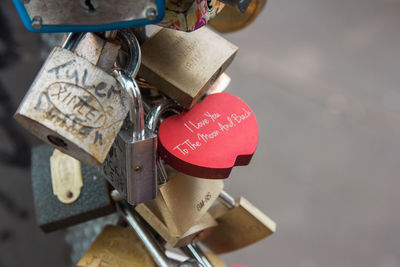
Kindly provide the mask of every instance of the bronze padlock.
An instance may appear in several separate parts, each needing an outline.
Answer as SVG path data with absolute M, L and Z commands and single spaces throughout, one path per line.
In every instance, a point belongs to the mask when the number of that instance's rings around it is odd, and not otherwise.
M 193 242 L 196 242 L 203 239 L 208 235 L 212 228 L 216 227 L 217 225 L 216 221 L 213 218 L 208 212 L 203 215 L 188 231 L 182 234 L 178 234 L 174 229 L 170 229 L 166 224 L 162 215 L 161 214 L 160 209 L 166 209 L 165 203 L 160 194 L 159 193 L 156 199 L 136 206 L 136 210 L 157 233 L 172 247 L 180 247 L 185 246 Z
M 252 244 L 272 234 L 276 231 L 276 223 L 261 211 L 244 198 L 240 197 L 236 201 L 227 194 L 226 192 L 222 191 L 220 198 L 223 202 L 211 207 L 210 212 L 218 223 L 216 228 L 211 229 L 211 231 L 201 242 L 209 248 L 213 253 L 225 253 L 240 249 L 244 247 Z
M 130 267 L 139 266 L 148 267 L 157 266 L 146 248 L 136 235 L 135 232 L 128 228 L 120 226 L 115 226 L 107 225 L 82 257 L 77 264 L 77 267 L 102 267 L 100 266 L 115 267 L 119 266 Z
M 169 229 L 179 235 L 183 235 L 204 216 L 217 198 L 222 190 L 224 185 L 222 180 L 210 179 L 201 179 L 184 174 L 179 172 L 171 171 L 172 168 L 167 170 L 169 181 L 159 187 L 159 193 L 160 195 L 158 201 L 162 200 L 162 204 L 159 204 L 159 209 L 165 223 Z
M 186 108 L 190 108 L 199 101 L 206 92 L 231 63 L 235 56 L 238 48 L 227 40 L 205 27 L 191 33 L 180 32 L 169 29 L 162 29 L 149 38 L 141 47 L 142 53 L 142 63 L 139 71 L 138 76 L 148 81 L 158 89 L 177 102 Z

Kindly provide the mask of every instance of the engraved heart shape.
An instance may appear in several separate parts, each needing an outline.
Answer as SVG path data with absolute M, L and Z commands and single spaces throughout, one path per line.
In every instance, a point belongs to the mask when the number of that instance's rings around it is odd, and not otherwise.
M 197 104 L 191 109 L 179 115 L 169 117 L 162 122 L 159 129 L 159 153 L 162 159 L 174 168 L 179 171 L 189 175 L 202 178 L 217 179 L 227 178 L 234 166 L 248 165 L 256 149 L 258 141 L 258 126 L 255 116 L 247 104 L 239 98 L 233 95 L 226 93 L 217 93 L 206 97 L 203 102 Z

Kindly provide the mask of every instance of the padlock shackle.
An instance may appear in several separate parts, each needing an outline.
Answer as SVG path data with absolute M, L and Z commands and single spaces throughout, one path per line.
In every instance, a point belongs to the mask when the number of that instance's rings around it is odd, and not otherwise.
M 154 132 L 156 132 L 157 126 L 160 119 L 163 114 L 168 111 L 172 111 L 178 114 L 185 110 L 184 109 L 184 108 L 176 103 L 176 102 L 170 99 L 166 99 L 168 100 L 165 100 L 160 103 L 149 112 L 146 118 L 146 124 L 149 129 Z
M 139 87 L 134 79 L 139 69 L 141 61 L 141 52 L 139 43 L 136 37 L 131 31 L 127 30 L 120 30 L 118 36 L 121 36 L 127 44 L 130 49 L 129 53 L 130 58 L 124 69 L 119 69 L 115 71 L 117 78 L 123 88 L 127 91 L 130 102 L 129 107 L 130 111 L 129 112 L 130 120 L 133 124 L 133 128 L 132 139 L 140 140 L 144 139 L 145 135 L 145 127 L 144 112 L 143 103 Z
M 122 37 L 127 44 L 130 49 L 129 53 L 130 57 L 130 59 L 127 64 L 124 68 L 132 77 L 133 78 L 135 78 L 139 70 L 141 62 L 141 54 L 140 45 L 135 35 L 129 30 L 125 29 L 125 30 L 119 30 L 117 36 L 120 40 Z
M 129 109 L 130 109 L 129 114 L 129 118 L 133 125 L 132 139 L 137 140 L 142 140 L 145 135 L 145 131 L 144 112 L 142 99 L 139 88 L 137 84 L 130 74 L 123 70 L 118 70 L 116 74 L 116 78 L 124 89 L 127 91 L 128 96 L 130 100 Z
M 61 45 L 62 48 L 66 49 L 71 50 L 71 51 L 75 49 L 77 45 L 86 33 L 80 33 L 70 32 L 72 33 L 68 33 Z
M 146 118 L 146 125 L 148 129 L 155 133 L 156 133 L 157 126 L 159 121 L 164 113 L 168 111 L 172 111 L 178 114 L 182 112 L 184 109 L 183 107 L 179 105 L 171 99 L 168 99 L 161 102 L 156 106 L 152 109 L 151 109 Z M 157 157 L 156 162 L 157 169 L 159 174 L 159 181 L 162 185 L 168 181 L 168 177 L 164 167 L 161 161 L 160 157 Z
M 218 198 L 220 202 L 226 206 L 227 208 L 232 209 L 237 206 L 237 204 L 234 198 L 225 191 L 223 189 L 220 193 Z

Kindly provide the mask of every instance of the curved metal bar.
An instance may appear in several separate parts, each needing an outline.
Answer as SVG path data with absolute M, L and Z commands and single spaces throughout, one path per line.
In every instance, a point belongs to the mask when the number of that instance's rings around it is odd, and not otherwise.
M 146 118 L 146 124 L 149 129 L 154 132 L 156 132 L 156 129 L 159 121 L 162 115 L 167 111 L 172 111 L 178 114 L 182 112 L 184 109 L 175 102 L 172 100 L 168 99 L 168 100 L 163 101 L 154 108 L 149 112 Z M 158 156 L 156 160 L 157 171 L 159 178 L 160 183 L 162 184 L 167 182 L 168 181 L 168 177 L 164 167 L 159 156 Z
M 227 191 L 222 190 L 219 195 L 219 199 L 227 208 L 231 209 L 237 206 L 235 199 L 226 192 Z
M 127 44 L 130 49 L 129 53 L 130 55 L 130 59 L 128 64 L 123 68 L 134 78 L 135 78 L 139 69 L 141 62 L 141 54 L 140 45 L 135 35 L 129 30 L 120 30 L 118 36 L 118 37 L 122 37 Z
M 63 42 L 61 45 L 62 48 L 70 50 L 73 50 L 86 33 L 78 33 L 72 32 L 67 35 L 67 36 L 63 41 Z
M 159 121 L 162 115 L 167 111 L 172 111 L 178 114 L 182 112 L 184 109 L 175 102 L 172 100 L 168 99 L 168 100 L 163 101 L 149 112 L 146 118 L 146 124 L 151 131 L 155 132 Z
M 116 71 L 116 78 L 124 89 L 127 91 L 130 101 L 130 106 L 129 104 L 130 112 L 130 119 L 133 124 L 133 129 L 132 138 L 136 140 L 143 140 L 145 133 L 144 113 L 142 99 L 139 88 L 135 81 L 130 74 L 123 70 Z
M 129 96 L 130 100 L 130 119 L 133 124 L 133 129 L 132 138 L 138 140 L 144 139 L 145 131 L 145 125 L 143 104 L 141 95 L 139 87 L 134 79 L 139 69 L 141 61 L 141 55 L 140 46 L 135 36 L 131 31 L 127 30 L 120 30 L 118 36 L 122 37 L 125 41 L 130 49 L 129 53 L 130 55 L 130 59 L 126 66 L 125 66 L 123 70 L 119 69 L 115 71 L 117 80 L 119 81 L 121 85 L 127 92 Z

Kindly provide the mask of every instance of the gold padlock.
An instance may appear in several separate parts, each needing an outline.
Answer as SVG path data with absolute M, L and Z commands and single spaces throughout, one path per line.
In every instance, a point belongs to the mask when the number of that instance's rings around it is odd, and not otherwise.
M 181 32 L 169 29 L 162 29 L 149 38 L 142 46 L 142 64 L 137 75 L 148 81 L 157 88 L 186 108 L 192 107 L 212 85 L 230 64 L 236 54 L 238 48 L 228 41 L 206 27 L 203 27 L 195 32 L 189 33 Z
M 120 226 L 115 226 L 107 225 L 78 262 L 77 267 L 118 267 L 122 266 L 127 267 L 135 267 L 139 266 L 148 267 L 157 266 L 153 259 L 143 244 L 131 229 Z
M 229 252 L 240 249 L 244 247 L 252 244 L 272 234 L 276 231 L 276 223 L 272 220 L 243 197 L 238 198 L 235 202 L 224 190 L 221 195 L 226 202 L 225 204 L 219 203 L 211 208 L 210 212 L 218 223 L 218 226 L 211 231 L 201 242 L 209 248 L 213 252 L 218 254 Z
M 267 0 L 252 0 L 249 5 L 246 11 L 242 13 L 234 8 L 226 5 L 220 13 L 212 19 L 210 20 L 208 24 L 219 32 L 223 33 L 227 33 L 240 30 L 248 26 L 255 21 L 258 16 L 266 5 Z
M 183 174 L 175 171 L 173 175 L 170 168 L 167 172 L 169 178 L 168 182 L 160 186 L 158 200 L 162 199 L 162 203 L 159 207 L 161 215 L 165 223 L 169 229 L 178 235 L 182 235 L 185 233 L 203 217 L 218 197 L 223 188 L 223 181 L 214 179 L 201 179 Z
M 156 199 L 136 206 L 136 210 L 157 233 L 172 247 L 180 247 L 185 246 L 193 242 L 196 242 L 204 238 L 208 235 L 212 228 L 217 226 L 216 222 L 211 215 L 207 212 L 186 232 L 180 235 L 176 233 L 174 229 L 170 229 L 166 224 L 162 215 L 161 214 L 160 209 L 166 209 L 165 203 L 159 194 Z
M 124 92 L 115 78 L 108 73 L 116 60 L 120 49 L 120 45 L 104 41 L 98 36 L 87 32 L 81 40 L 79 34 L 70 34 L 65 43 L 65 47 L 76 47 L 75 52 L 59 47 L 55 47 L 45 62 L 29 90 L 22 101 L 14 116 L 19 123 L 39 138 L 67 154 L 90 166 L 98 166 L 103 162 L 114 140 L 120 129 L 128 111 L 128 103 Z

